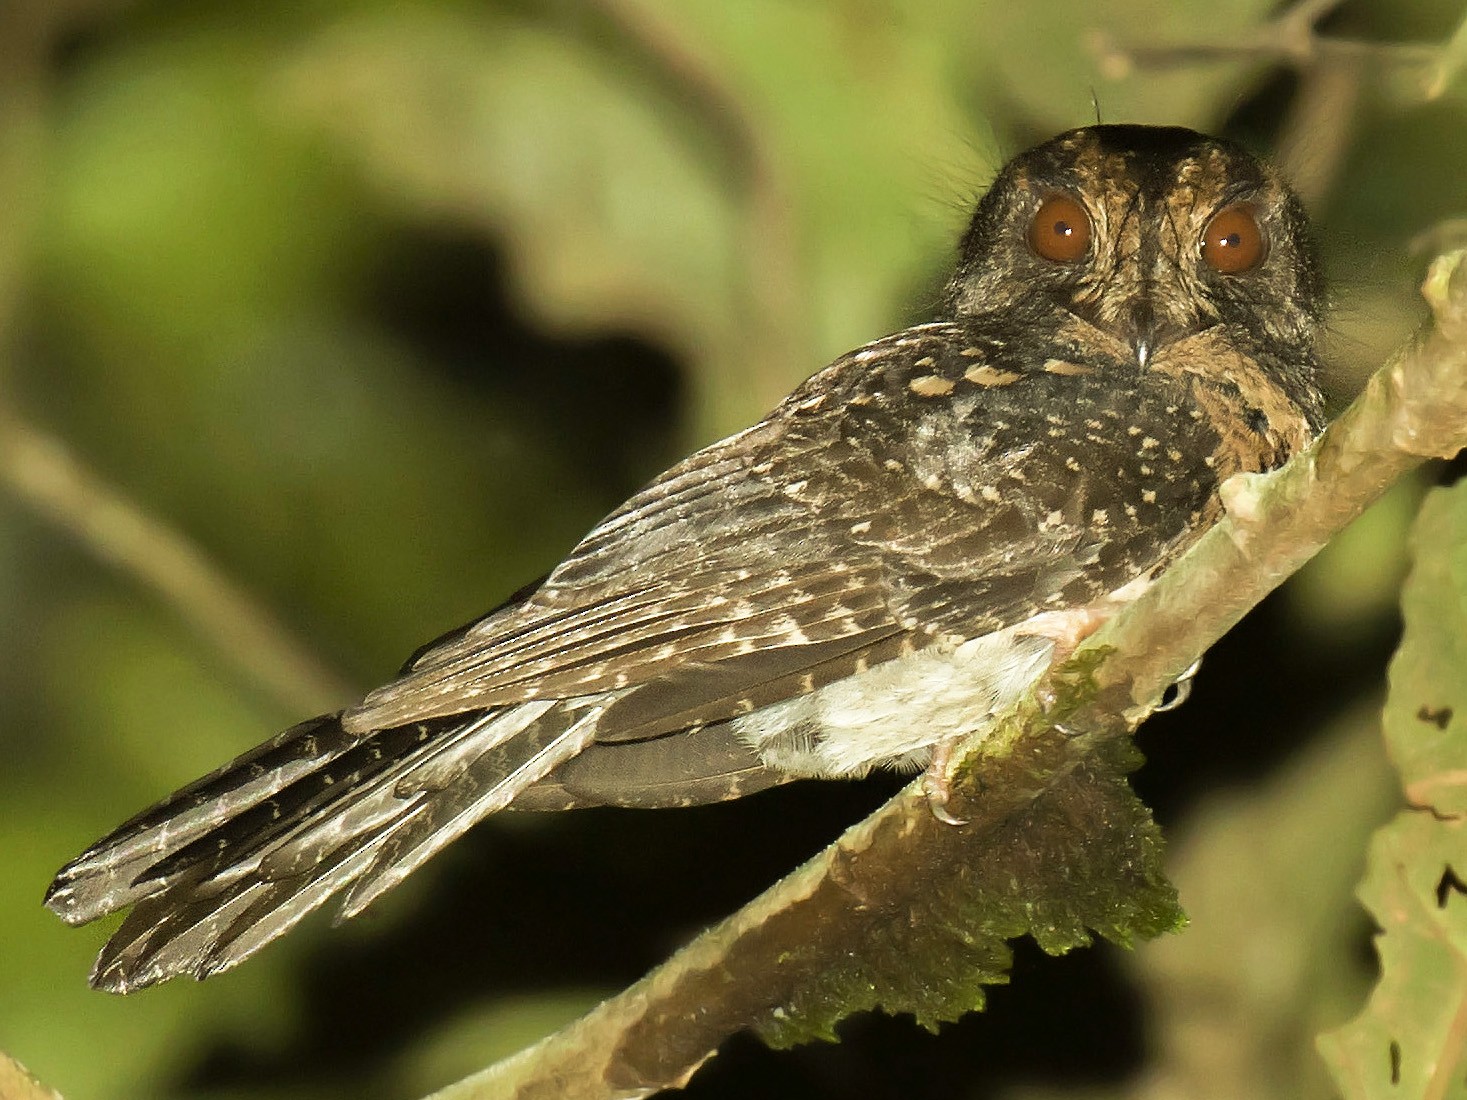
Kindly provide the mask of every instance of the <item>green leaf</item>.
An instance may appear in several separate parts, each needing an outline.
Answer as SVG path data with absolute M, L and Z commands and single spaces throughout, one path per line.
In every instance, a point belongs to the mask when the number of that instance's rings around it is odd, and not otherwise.
M 1462 675 L 1467 666 L 1467 484 L 1460 483 L 1451 490 L 1434 491 L 1423 503 L 1414 532 L 1415 565 L 1402 597 L 1406 634 L 1390 670 L 1390 694 L 1385 714 L 1385 732 L 1390 755 L 1399 769 L 1409 804 L 1447 815 L 1467 815 L 1467 676 Z
M 1219 5 L 1208 0 L 1141 0 L 1135 3 L 1098 5 L 1086 0 L 1062 0 L 1042 4 L 986 3 L 978 16 L 969 4 L 956 5 L 982 59 L 984 80 L 1015 98 L 1021 115 L 1039 129 L 1064 129 L 1093 122 L 1097 106 L 1103 121 L 1191 125 L 1204 129 L 1217 125 L 1219 114 L 1257 76 L 1259 61 L 1232 57 L 1187 64 L 1184 51 L 1162 63 L 1124 60 L 1125 52 L 1135 48 L 1158 51 L 1246 41 L 1274 5 L 1260 0 Z
M 1347 1100 L 1406 1097 L 1467 1097 L 1467 864 L 1467 681 L 1461 673 L 1467 656 L 1467 482 L 1450 489 L 1434 491 L 1424 502 L 1414 533 L 1415 565 L 1402 597 L 1406 632 L 1392 665 L 1385 721 L 1387 743 L 1412 807 L 1375 835 L 1359 895 L 1381 928 L 1377 942 L 1382 977 L 1361 1015 L 1347 1025 L 1320 1037 L 1319 1045 Z

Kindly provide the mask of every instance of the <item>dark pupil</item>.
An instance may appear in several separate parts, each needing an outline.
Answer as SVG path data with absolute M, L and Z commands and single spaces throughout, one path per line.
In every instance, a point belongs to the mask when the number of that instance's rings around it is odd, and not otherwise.
M 1072 227 L 1067 221 L 1059 220 L 1054 223 L 1054 231 L 1057 236 L 1068 237 L 1072 235 L 1074 231 Z
M 1241 243 L 1240 238 L 1240 234 L 1235 232 L 1221 238 L 1219 244 L 1224 247 L 1238 247 Z

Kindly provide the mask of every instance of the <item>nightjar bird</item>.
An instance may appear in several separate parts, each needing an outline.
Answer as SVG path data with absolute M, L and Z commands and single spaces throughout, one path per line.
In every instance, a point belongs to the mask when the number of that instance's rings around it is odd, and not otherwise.
M 132 907 L 93 969 L 93 985 L 121 993 L 183 973 L 201 978 L 235 965 L 339 894 L 341 917 L 352 917 L 491 812 L 603 805 L 680 806 L 731 798 L 801 777 L 855 777 L 875 767 L 921 769 L 957 737 L 979 732 L 1085 635 L 1134 596 L 1220 517 L 1219 485 L 1232 474 L 1278 467 L 1323 427 L 1316 350 L 1323 296 L 1301 205 L 1271 168 L 1235 145 L 1180 128 L 1094 126 L 1067 132 L 1018 156 L 1003 168 L 971 218 L 936 318 L 851 351 L 807 380 L 761 422 L 678 463 L 599 524 L 541 584 L 416 654 L 399 677 L 348 709 L 297 725 L 120 826 L 58 873 L 46 904 L 71 924 Z

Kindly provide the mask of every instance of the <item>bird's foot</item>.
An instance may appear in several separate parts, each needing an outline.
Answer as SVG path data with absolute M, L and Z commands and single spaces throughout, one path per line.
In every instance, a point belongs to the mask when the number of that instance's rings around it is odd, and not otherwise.
M 941 741 L 935 746 L 932 759 L 924 775 L 923 787 L 931 813 L 940 821 L 948 825 L 959 826 L 967 824 L 968 820 L 952 813 L 948 806 L 951 796 L 952 779 L 948 768 L 960 739 L 949 738 Z

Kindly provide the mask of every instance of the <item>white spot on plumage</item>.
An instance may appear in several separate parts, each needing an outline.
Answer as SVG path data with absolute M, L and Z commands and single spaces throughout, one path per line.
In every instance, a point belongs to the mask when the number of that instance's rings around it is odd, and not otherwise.
M 912 379 L 907 386 L 915 395 L 926 397 L 939 397 L 951 394 L 956 384 L 949 379 L 936 375 L 925 375 Z
M 780 623 L 780 628 L 783 634 L 783 641 L 789 644 L 801 645 L 808 642 L 809 638 L 797 620 L 787 615 Z
M 1021 376 L 1018 372 L 997 369 L 987 365 L 975 365 L 966 369 L 963 375 L 964 379 L 974 384 L 987 388 L 1007 386 L 1019 380 Z

